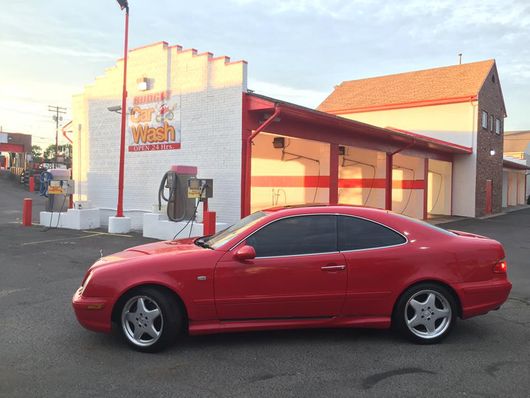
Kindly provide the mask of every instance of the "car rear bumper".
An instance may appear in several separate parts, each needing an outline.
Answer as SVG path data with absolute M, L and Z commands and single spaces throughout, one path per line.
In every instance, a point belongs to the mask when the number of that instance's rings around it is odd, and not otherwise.
M 458 291 L 462 306 L 462 318 L 466 319 L 474 316 L 484 314 L 492 310 L 498 309 L 507 299 L 513 285 L 507 280 L 494 280 L 492 281 L 477 282 L 460 284 L 457 289 Z
M 111 317 L 112 307 L 108 298 L 103 298 L 83 297 L 81 294 L 81 288 L 77 290 L 72 299 L 72 303 L 78 322 L 84 327 L 90 330 L 100 332 L 109 333 L 111 330 Z

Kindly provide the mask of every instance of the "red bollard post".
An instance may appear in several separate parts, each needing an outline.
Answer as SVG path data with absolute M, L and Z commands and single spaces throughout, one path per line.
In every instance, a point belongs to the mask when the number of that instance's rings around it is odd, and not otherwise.
M 35 178 L 34 176 L 30 176 L 29 179 L 29 192 L 34 192 L 35 190 Z
M 213 212 L 207 211 L 203 213 L 203 234 L 206 236 L 214 234 L 216 229 L 216 212 Z
M 32 199 L 26 197 L 23 201 L 23 211 L 22 222 L 23 226 L 31 226 L 32 224 Z

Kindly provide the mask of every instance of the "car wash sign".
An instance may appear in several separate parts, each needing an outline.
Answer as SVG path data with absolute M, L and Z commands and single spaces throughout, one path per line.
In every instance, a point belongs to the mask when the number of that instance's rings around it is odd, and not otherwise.
M 129 152 L 155 151 L 162 150 L 173 150 L 181 148 L 180 97 L 176 95 L 172 97 L 170 91 L 135 97 L 133 105 L 130 109 L 128 120 L 129 122 L 129 144 L 128 148 Z

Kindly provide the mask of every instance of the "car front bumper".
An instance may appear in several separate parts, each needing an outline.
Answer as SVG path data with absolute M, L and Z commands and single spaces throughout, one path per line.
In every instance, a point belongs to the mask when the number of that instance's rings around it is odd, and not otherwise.
M 78 322 L 84 327 L 90 330 L 98 332 L 109 333 L 112 328 L 111 318 L 112 306 L 108 298 L 82 297 L 82 288 L 79 288 L 74 295 L 72 299 L 72 303 Z

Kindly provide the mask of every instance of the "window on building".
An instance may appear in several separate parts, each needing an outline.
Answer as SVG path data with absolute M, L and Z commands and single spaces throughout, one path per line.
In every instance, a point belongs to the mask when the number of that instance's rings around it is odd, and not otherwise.
M 332 215 L 315 215 L 313 216 L 300 216 L 281 219 L 270 224 L 264 227 L 246 239 L 246 244 L 254 247 L 257 257 L 284 256 L 336 252 L 337 250 L 337 224 L 336 216 Z
M 344 251 L 365 249 L 369 248 L 386 247 L 405 243 L 406 239 L 401 235 L 394 231 L 382 225 L 366 220 L 354 217 L 343 216 L 339 216 L 339 222 L 338 226 L 339 234 L 339 250 Z
M 489 127 L 491 132 L 493 132 L 494 128 L 494 123 L 495 125 L 494 121 L 495 119 L 493 114 L 491 114 L 490 117 L 490 123 Z
M 495 121 L 495 133 L 500 135 L 502 131 L 502 123 L 500 119 L 498 117 Z
M 488 113 L 486 111 L 482 111 L 482 128 L 487 129 L 488 127 Z

